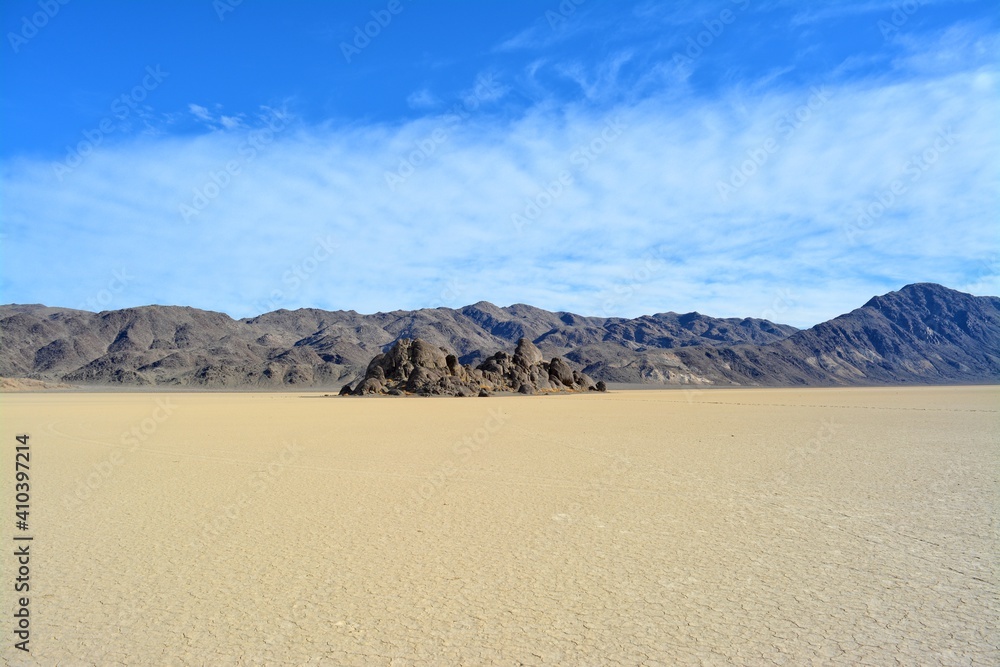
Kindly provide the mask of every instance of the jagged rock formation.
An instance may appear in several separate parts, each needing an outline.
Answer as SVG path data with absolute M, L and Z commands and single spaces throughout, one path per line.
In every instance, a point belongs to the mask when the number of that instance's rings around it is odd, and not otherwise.
M 340 394 L 359 396 L 375 394 L 400 395 L 407 394 L 463 396 L 487 396 L 494 392 L 514 392 L 529 394 L 568 391 L 606 391 L 606 386 L 573 369 L 559 356 L 546 363 L 541 352 L 530 340 L 520 338 L 513 355 L 500 351 L 489 357 L 475 368 L 468 364 L 462 365 L 456 356 L 443 347 L 437 347 L 419 339 L 401 339 L 388 352 L 375 356 L 369 364 L 364 377 L 353 390 L 346 384 Z

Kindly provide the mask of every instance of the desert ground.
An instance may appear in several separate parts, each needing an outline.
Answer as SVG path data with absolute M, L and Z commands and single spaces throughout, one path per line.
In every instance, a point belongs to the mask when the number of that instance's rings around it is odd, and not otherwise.
M 474 398 L 336 398 L 317 393 L 10 393 L 0 397 L 4 439 L 3 484 L 7 515 L 2 523 L 3 664 L 20 665 L 774 665 L 996 665 L 1000 660 L 998 581 L 1000 485 L 1000 387 L 615 391 L 607 394 Z M 30 655 L 15 648 L 14 533 L 31 535 Z M 14 528 L 14 435 L 30 433 L 31 524 L 26 534 Z

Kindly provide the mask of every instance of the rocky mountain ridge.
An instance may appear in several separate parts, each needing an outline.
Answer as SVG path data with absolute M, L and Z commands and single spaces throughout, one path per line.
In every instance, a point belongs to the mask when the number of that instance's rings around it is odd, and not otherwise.
M 517 340 L 525 337 L 547 358 L 562 357 L 598 381 L 676 385 L 757 386 L 995 382 L 1000 380 L 1000 298 L 977 297 L 932 284 L 916 284 L 871 299 L 862 307 L 804 331 L 760 319 L 714 318 L 696 313 L 662 313 L 632 319 L 589 317 L 517 304 L 502 308 L 485 301 L 458 309 L 439 308 L 363 315 L 353 311 L 281 310 L 238 321 L 220 313 L 186 307 L 150 306 L 97 313 L 36 305 L 0 305 L 0 376 L 85 385 L 241 388 L 336 388 L 363 377 L 373 357 L 389 351 L 399 340 L 420 338 L 431 346 L 453 350 L 459 364 L 477 367 L 498 349 L 512 354 Z

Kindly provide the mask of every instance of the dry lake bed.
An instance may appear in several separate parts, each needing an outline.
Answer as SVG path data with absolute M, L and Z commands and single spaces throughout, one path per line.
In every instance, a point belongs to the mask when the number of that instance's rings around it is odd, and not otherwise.
M 998 573 L 1000 497 L 1000 389 L 995 387 L 619 391 L 598 395 L 473 398 L 352 399 L 302 393 L 13 393 L 0 396 L 5 516 L 1 523 L 4 627 L 0 663 L 15 665 L 996 665 L 1000 660 Z M 15 528 L 15 435 L 30 434 L 27 530 Z M 28 653 L 17 649 L 18 613 L 27 615 Z M 25 560 L 27 592 L 13 591 Z

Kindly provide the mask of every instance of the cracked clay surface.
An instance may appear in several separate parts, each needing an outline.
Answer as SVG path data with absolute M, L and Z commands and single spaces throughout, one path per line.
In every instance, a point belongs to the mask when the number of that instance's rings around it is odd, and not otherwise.
M 18 665 L 993 665 L 1000 663 L 997 520 L 1000 491 L 1000 392 L 995 386 L 958 388 L 660 391 L 624 391 L 582 396 L 349 400 L 312 394 L 62 393 L 4 395 L 0 416 L 8 430 L 32 434 L 32 505 L 31 654 L 18 651 L 5 630 L 0 663 Z M 14 608 L 7 557 L 3 563 L 3 614 Z M 12 521 L 2 522 L 0 539 L 11 545 Z

